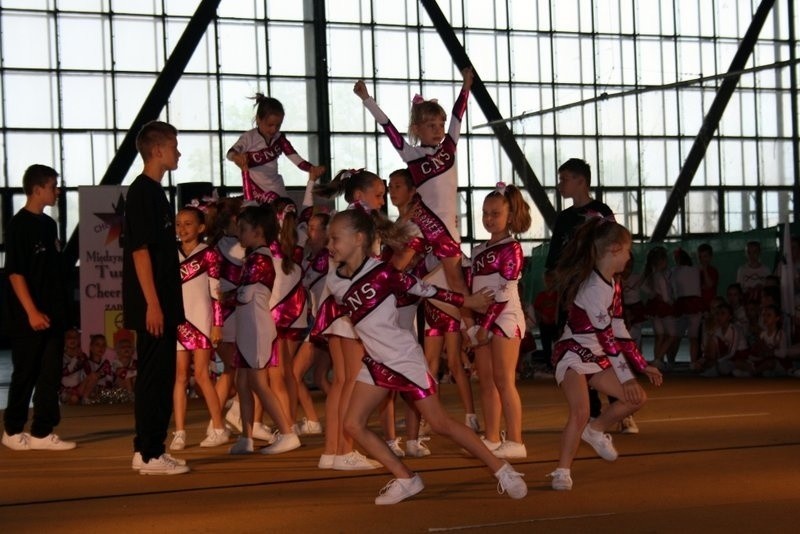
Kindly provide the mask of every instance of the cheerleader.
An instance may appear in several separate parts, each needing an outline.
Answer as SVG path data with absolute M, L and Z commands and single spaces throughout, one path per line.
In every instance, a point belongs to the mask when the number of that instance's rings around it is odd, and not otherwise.
M 59 392 L 59 398 L 63 404 L 75 405 L 80 403 L 82 393 L 80 385 L 84 378 L 83 372 L 87 355 L 82 351 L 81 342 L 80 331 L 75 328 L 71 328 L 66 331 L 64 337 L 64 350 L 62 360 L 62 365 L 61 382 Z
M 657 246 L 648 252 L 644 269 L 642 288 L 648 298 L 646 305 L 653 327 L 655 336 L 653 365 L 661 369 L 667 367 L 666 356 L 673 352 L 673 347 L 678 340 L 677 333 L 677 324 L 674 314 L 674 299 L 672 287 L 669 278 L 667 250 L 663 247 Z
M 488 288 L 494 292 L 496 302 L 491 305 L 487 313 L 476 316 L 476 338 L 475 359 L 478 372 L 486 432 L 484 443 L 498 458 L 525 458 L 527 454 L 522 438 L 522 405 L 515 383 L 520 344 L 526 327 L 519 294 L 518 284 L 523 265 L 522 247 L 511 235 L 527 231 L 531 224 L 530 208 L 517 187 L 501 183 L 484 199 L 482 220 L 485 229 L 490 233 L 490 240 L 475 247 L 472 254 L 472 291 L 480 291 Z M 507 440 L 501 441 L 500 431 L 501 415 L 505 417 Z
M 261 454 L 274 454 L 286 452 L 300 447 L 300 440 L 294 432 L 289 418 L 277 396 L 270 388 L 264 370 L 276 356 L 276 328 L 271 311 L 270 302 L 275 279 L 275 268 L 269 246 L 278 236 L 278 223 L 273 207 L 267 205 L 259 207 L 253 206 L 245 208 L 238 217 L 240 244 L 250 251 L 244 261 L 240 283 L 236 291 L 237 314 L 236 323 L 237 366 L 236 385 L 239 397 L 243 432 L 236 444 L 228 451 L 232 454 L 248 454 L 254 451 L 253 438 L 254 404 L 253 395 L 257 396 L 261 404 L 277 424 L 279 431 L 275 434 L 273 443 L 261 450 Z
M 255 200 L 263 203 L 266 197 L 273 195 L 285 198 L 286 192 L 283 178 L 278 171 L 278 159 L 283 153 L 300 169 L 309 173 L 309 178 L 312 182 L 324 173 L 325 167 L 314 166 L 298 155 L 284 134 L 280 131 L 285 115 L 284 109 L 280 101 L 257 92 L 254 97 L 256 112 L 255 120 L 256 128 L 244 132 L 237 141 L 228 151 L 226 157 L 242 170 L 245 200 Z
M 556 380 L 565 395 L 569 408 L 569 416 L 562 435 L 558 466 L 551 475 L 553 490 L 572 490 L 571 465 L 581 440 L 589 443 L 604 460 L 613 461 L 618 457 L 607 430 L 643 406 L 647 397 L 632 373 L 631 368 L 644 373 L 653 384 L 660 385 L 663 379 L 659 370 L 647 364 L 626 329 L 622 317 L 622 288 L 615 275 L 623 270 L 630 257 L 631 234 L 621 225 L 598 216 L 585 223 L 565 248 L 556 265 L 557 289 L 561 297 L 561 303 L 567 310 L 567 321 L 562 335 L 554 348 L 553 360 Z M 600 392 L 619 399 L 589 423 L 589 404 L 587 384 Z
M 437 298 L 461 306 L 485 307 L 490 301 L 489 294 L 481 293 L 465 297 L 424 284 L 370 254 L 377 229 L 374 217 L 381 217 L 358 207 L 336 214 L 330 224 L 329 245 L 333 261 L 338 267 L 329 277 L 329 285 L 336 300 L 327 301 L 332 316 L 347 315 L 364 345 L 365 352 L 345 421 L 346 431 L 395 476 L 381 491 L 374 502 L 379 505 L 395 504 L 422 491 L 424 485 L 419 475 L 409 470 L 382 439 L 368 428 L 368 421 L 373 411 L 384 401 L 390 390 L 397 391 L 420 411 L 438 434 L 449 438 L 483 461 L 499 481 L 498 490 L 518 499 L 527 495 L 527 488 L 519 473 L 504 461 L 497 458 L 486 449 L 472 430 L 448 417 L 434 391 L 436 387 L 435 381 L 428 371 L 422 350 L 411 332 L 399 326 L 397 321 L 396 296 L 410 292 L 426 298 Z M 385 234 L 381 237 L 391 243 L 391 235 Z M 379 227 L 389 229 L 381 222 Z
M 672 348 L 676 351 L 680 343 L 680 337 L 686 332 L 690 341 L 690 367 L 694 370 L 699 368 L 699 362 L 700 343 L 699 338 L 704 304 L 702 294 L 702 281 L 701 270 L 697 267 L 693 266 L 692 261 L 688 253 L 680 248 L 674 252 L 676 265 L 672 272 L 671 279 L 675 297 L 675 313 L 677 317 L 678 331 L 678 338 Z
M 219 401 L 209 373 L 209 366 L 214 346 L 218 344 L 222 337 L 221 327 L 223 322 L 219 299 L 219 259 L 214 249 L 202 242 L 205 226 L 204 213 L 198 207 L 186 206 L 179 211 L 176 217 L 176 229 L 179 241 L 178 253 L 179 257 L 185 320 L 177 328 L 177 362 L 173 396 L 175 428 L 169 450 L 181 450 L 185 448 L 186 440 L 185 422 L 190 369 L 193 365 L 195 384 L 200 388 L 212 420 L 205 439 L 200 443 L 200 447 L 214 447 L 228 442 L 229 434 L 224 424 Z

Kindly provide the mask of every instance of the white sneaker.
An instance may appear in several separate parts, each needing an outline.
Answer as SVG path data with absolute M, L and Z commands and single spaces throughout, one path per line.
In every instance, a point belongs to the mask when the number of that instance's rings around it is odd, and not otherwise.
M 62 441 L 57 434 L 52 433 L 42 438 L 38 438 L 28 434 L 28 443 L 30 450 L 53 450 L 57 451 L 70 450 L 76 448 L 76 442 L 68 441 Z
M 305 435 L 319 435 L 323 433 L 323 427 L 319 421 L 312 421 L 304 417 L 300 426 L 300 434 Z
M 331 454 L 325 454 L 323 453 L 320 457 L 318 464 L 318 469 L 333 469 L 334 464 L 334 460 L 337 455 Z
M 258 439 L 258 440 L 267 442 L 267 444 L 272 444 L 275 439 L 274 433 L 270 427 L 262 423 L 255 423 L 253 426 L 253 439 Z
M 139 469 L 139 473 L 145 475 L 175 475 L 189 472 L 189 468 L 185 463 L 181 464 L 168 454 L 163 454 L 157 458 L 152 458 L 147 462 L 143 462 Z
M 242 432 L 242 425 L 240 411 L 240 406 L 238 400 L 234 400 L 225 415 L 225 419 L 228 424 L 238 432 Z
M 388 505 L 398 503 L 420 492 L 424 489 L 424 485 L 419 475 L 415 474 L 412 478 L 406 479 L 393 479 L 382 488 L 375 500 L 375 505 Z
M 621 420 L 621 433 L 626 434 L 638 434 L 639 430 L 638 426 L 632 416 L 633 415 L 629 415 Z
M 349 453 L 344 455 L 336 455 L 332 467 L 335 470 L 366 470 L 377 469 L 382 464 L 370 459 L 354 450 Z
M 608 434 L 591 428 L 589 424 L 587 424 L 584 429 L 581 436 L 582 440 L 586 442 L 593 447 L 600 457 L 608 461 L 616 461 L 618 454 L 613 445 L 611 436 Z
M 480 438 L 482 443 L 491 451 L 493 451 L 500 447 L 502 445 L 503 441 L 498 441 L 496 442 L 488 440 L 485 436 L 481 436 Z
M 558 468 L 547 476 L 551 479 L 551 485 L 552 489 L 562 491 L 568 491 L 572 489 L 573 482 L 571 478 L 570 469 L 562 468 Z
M 254 452 L 253 439 L 244 436 L 240 436 L 235 444 L 229 448 L 228 452 L 232 455 L 239 455 L 250 454 Z
M 214 447 L 222 445 L 228 442 L 230 435 L 229 431 L 224 428 L 220 429 L 213 429 L 201 443 L 200 442 L 200 447 Z
M 12 450 L 22 451 L 23 450 L 30 450 L 30 445 L 29 441 L 30 435 L 24 432 L 16 433 L 18 434 L 8 435 L 4 430 L 2 437 L 2 444 Z
M 400 445 L 402 438 L 398 437 L 390 440 L 386 440 L 386 442 L 392 452 L 398 457 L 405 457 L 405 452 Z
M 521 499 L 527 495 L 528 489 L 522 478 L 524 474 L 515 471 L 510 464 L 506 463 L 493 475 L 498 479 L 497 489 L 499 494 L 507 493 L 512 499 Z
M 144 464 L 142 456 L 140 452 L 135 452 L 132 461 L 131 468 L 134 470 L 140 470 Z M 168 456 L 171 461 L 183 466 L 187 464 L 185 460 L 173 457 L 167 453 L 164 453 L 164 456 Z
M 527 452 L 524 443 L 520 443 L 512 441 L 506 440 L 491 452 L 498 458 L 510 459 L 527 458 Z
M 480 429 L 477 415 L 473 413 L 468 413 L 465 417 L 465 424 L 471 429 L 475 432 L 478 433 Z
M 173 450 L 182 450 L 185 448 L 185 444 L 186 434 L 184 430 L 176 430 L 173 434 L 173 438 L 168 449 Z
M 261 449 L 260 454 L 278 454 L 291 451 L 300 447 L 301 443 L 296 433 L 283 434 L 279 433 L 276 433 L 274 442 L 270 445 Z
M 421 436 L 416 440 L 407 440 L 406 445 L 406 452 L 409 457 L 423 457 L 428 456 L 432 453 L 425 443 L 425 442 L 430 440 L 430 437 L 425 436 Z

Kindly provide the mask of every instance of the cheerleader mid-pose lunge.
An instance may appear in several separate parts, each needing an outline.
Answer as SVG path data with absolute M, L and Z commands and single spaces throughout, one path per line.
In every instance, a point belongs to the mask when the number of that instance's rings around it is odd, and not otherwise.
M 527 488 L 521 477 L 510 465 L 491 454 L 472 430 L 449 417 L 434 392 L 436 387 L 434 379 L 430 376 L 422 350 L 412 333 L 398 325 L 396 305 L 397 296 L 411 292 L 427 298 L 438 298 L 460 306 L 485 307 L 491 300 L 487 293 L 464 296 L 427 285 L 372 256 L 370 252 L 376 232 L 375 214 L 356 207 L 336 214 L 330 224 L 328 245 L 334 262 L 339 266 L 328 281 L 339 304 L 329 300 L 335 309 L 333 314 L 348 315 L 364 346 L 365 352 L 345 420 L 345 430 L 396 477 L 383 488 L 375 502 L 380 505 L 395 504 L 421 491 L 424 486 L 420 477 L 405 466 L 384 440 L 369 429 L 367 423 L 374 410 L 384 401 L 390 390 L 396 390 L 417 408 L 438 434 L 448 437 L 484 462 L 499 481 L 499 490 L 517 499 L 527 495 Z M 388 242 L 389 234 L 382 236 Z
M 570 469 L 581 439 L 589 443 L 604 460 L 615 461 L 617 453 L 606 431 L 643 406 L 647 397 L 630 369 L 645 373 L 653 385 L 661 385 L 662 376 L 659 370 L 647 364 L 629 334 L 622 318 L 622 288 L 615 275 L 623 271 L 630 257 L 631 235 L 623 226 L 601 217 L 587 221 L 566 247 L 556 266 L 557 288 L 561 297 L 561 305 L 567 309 L 567 321 L 562 336 L 554 348 L 555 377 L 565 396 L 569 407 L 569 416 L 562 435 L 558 467 L 551 475 L 553 490 L 569 490 L 573 487 Z M 589 404 L 587 382 L 590 387 L 619 400 L 611 404 L 595 419 L 589 422 Z
M 214 447 L 228 442 L 229 433 L 225 428 L 219 400 L 209 373 L 209 366 L 213 349 L 222 339 L 222 314 L 219 302 L 219 258 L 216 251 L 200 241 L 205 230 L 204 213 L 199 208 L 188 206 L 181 209 L 176 216 L 176 230 L 180 242 L 178 250 L 186 321 L 178 326 L 177 337 L 177 365 L 173 394 L 175 429 L 170 450 L 182 450 L 187 442 L 185 426 L 190 366 L 193 362 L 195 381 L 205 400 L 211 419 L 211 424 L 205 439 L 200 443 L 200 447 Z

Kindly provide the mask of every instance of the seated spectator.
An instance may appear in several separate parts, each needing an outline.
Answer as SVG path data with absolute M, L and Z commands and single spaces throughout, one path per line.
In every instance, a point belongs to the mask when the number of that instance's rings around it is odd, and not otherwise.
M 780 327 L 780 311 L 775 305 L 769 305 L 761 309 L 761 321 L 763 325 L 759 338 L 751 347 L 746 358 L 736 362 L 736 367 L 733 371 L 733 375 L 739 377 L 766 376 L 786 376 L 788 369 L 783 366 L 785 358 L 778 358 L 776 352 L 782 345 L 782 331 Z
M 125 391 L 132 400 L 137 372 L 137 363 L 133 343 L 133 333 L 128 330 L 120 330 L 116 336 L 115 346 L 117 357 L 112 366 L 114 373 L 114 387 Z M 128 334 L 118 334 L 125 331 Z
M 703 243 L 697 247 L 697 254 L 701 278 L 701 295 L 703 302 L 703 312 L 709 312 L 711 305 L 711 301 L 718 296 L 719 271 L 712 265 L 713 255 L 713 248 L 708 243 Z
M 75 328 L 71 328 L 65 332 L 62 365 L 61 384 L 59 392 L 59 397 L 62 403 L 72 405 L 80 404 L 81 400 L 81 391 L 80 386 L 84 377 L 83 372 L 84 366 L 87 356 L 82 350 L 81 345 L 80 332 Z
M 106 337 L 102 334 L 95 334 L 90 337 L 89 357 L 84 364 L 84 379 L 81 385 L 82 401 L 85 404 L 98 401 L 102 391 L 110 389 L 113 384 L 114 375 L 110 361 L 105 356 L 107 349 L 107 344 Z
M 714 331 L 708 333 L 701 364 L 704 369 L 700 376 L 709 377 L 715 377 L 723 375 L 730 375 L 735 367 L 735 361 L 747 356 L 747 345 L 742 334 L 732 323 L 732 310 L 729 304 L 720 304 L 716 310 L 714 319 L 715 323 Z
M 750 331 L 750 322 L 747 311 L 745 306 L 742 288 L 739 283 L 733 283 L 728 286 L 726 294 L 726 303 L 731 306 L 733 317 L 732 322 L 742 333 L 746 333 Z

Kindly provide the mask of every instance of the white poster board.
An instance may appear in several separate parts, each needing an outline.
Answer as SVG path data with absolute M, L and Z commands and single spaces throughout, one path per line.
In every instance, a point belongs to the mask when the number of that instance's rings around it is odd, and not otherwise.
M 114 349 L 121 338 L 133 342 L 133 333 L 123 329 L 122 308 L 122 273 L 123 255 L 120 239 L 123 228 L 126 186 L 79 186 L 80 299 L 82 348 L 88 355 L 90 335 L 105 334 L 108 346 L 107 359 L 115 359 Z

